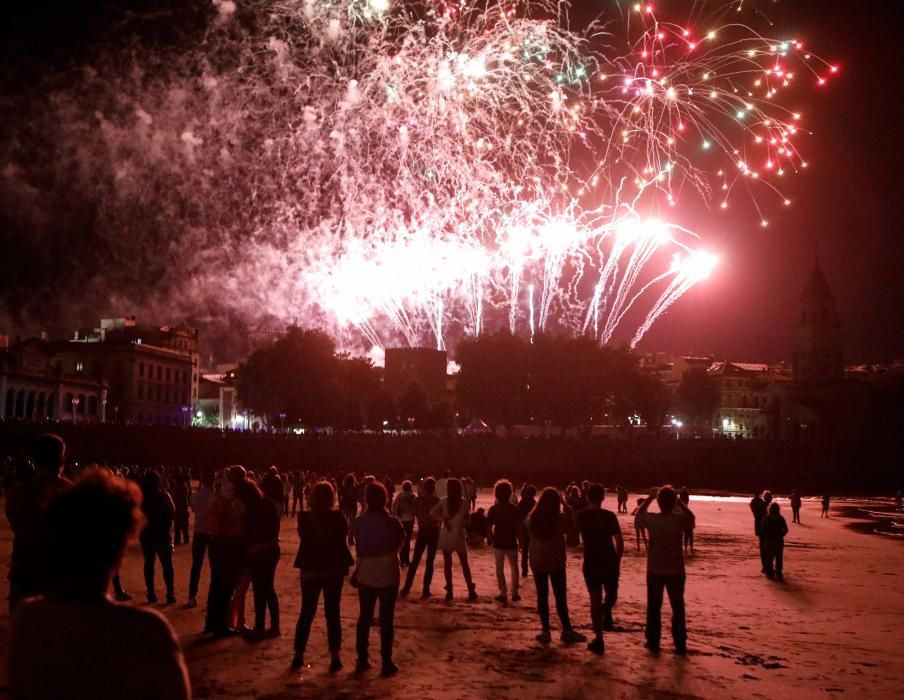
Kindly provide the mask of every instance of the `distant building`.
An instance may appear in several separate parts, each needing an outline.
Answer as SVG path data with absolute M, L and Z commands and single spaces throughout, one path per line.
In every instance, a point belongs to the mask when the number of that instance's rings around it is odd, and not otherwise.
M 53 346 L 42 339 L 35 338 L 10 345 L 7 341 L 0 345 L 0 417 L 7 420 L 21 419 L 39 421 L 48 420 L 82 422 L 105 422 L 108 387 L 105 378 L 98 368 L 87 365 L 83 362 L 67 364 L 55 354 Z
M 719 397 L 719 406 L 713 418 L 713 434 L 731 437 L 752 438 L 760 439 L 766 437 L 767 431 L 765 412 L 768 400 L 767 391 L 771 385 L 787 381 L 786 377 L 766 363 L 714 362 L 706 372 L 718 383 Z
M 385 352 L 384 386 L 388 393 L 397 398 L 413 383 L 419 384 L 430 401 L 436 401 L 446 396 L 447 368 L 447 352 L 428 348 L 387 348 Z
M 165 425 L 190 425 L 198 402 L 199 360 L 197 331 L 186 326 L 139 326 L 134 317 L 102 320 L 100 326 L 87 333 L 76 333 L 71 340 L 53 344 L 53 354 L 64 370 L 70 372 L 80 367 L 82 372 L 91 372 L 103 377 L 108 386 L 107 421 Z
M 875 392 L 867 381 L 845 378 L 842 347 L 842 326 L 833 296 L 817 260 L 801 297 L 793 331 L 794 347 L 791 382 L 773 383 L 767 390 L 766 435 L 773 439 L 800 440 L 830 440 L 868 437 L 874 433 Z

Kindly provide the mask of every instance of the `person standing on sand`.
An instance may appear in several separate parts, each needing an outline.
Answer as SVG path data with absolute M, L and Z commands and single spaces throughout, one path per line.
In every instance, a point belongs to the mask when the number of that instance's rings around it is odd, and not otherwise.
M 537 503 L 535 496 L 537 490 L 535 486 L 530 484 L 523 487 L 521 493 L 521 497 L 517 505 L 521 519 L 523 530 L 522 555 L 521 566 L 521 576 L 526 577 L 528 573 L 530 550 L 529 546 L 530 538 L 530 532 L 527 526 L 527 519 Z
M 193 608 L 197 606 L 197 595 L 201 571 L 209 543 L 210 537 L 208 530 L 208 516 L 213 495 L 213 488 L 214 476 L 212 471 L 208 470 L 201 474 L 199 490 L 190 496 L 191 509 L 195 513 L 194 530 L 192 541 L 192 560 L 188 591 L 188 607 Z
M 511 579 L 512 602 L 520 602 L 518 551 L 519 540 L 523 539 L 521 518 L 517 507 L 511 503 L 513 487 L 507 479 L 496 481 L 494 488 L 495 504 L 490 507 L 487 517 L 490 537 L 494 548 L 495 570 L 500 593 L 494 600 L 503 604 L 508 604 L 507 585 L 504 568 L 505 562 L 509 563 Z
M 223 480 L 211 503 L 208 516 L 208 530 L 211 536 L 209 551 L 211 574 L 209 587 L 205 631 L 221 637 L 229 636 L 236 633 L 230 627 L 230 605 L 243 569 L 246 553 L 246 546 L 243 529 L 245 514 L 243 502 L 236 496 L 237 486 L 245 481 L 246 471 L 241 465 L 232 465 L 225 471 Z
M 458 479 L 452 478 L 447 481 L 447 497 L 439 501 L 431 511 L 431 516 L 441 524 L 437 546 L 443 555 L 446 596 L 447 603 L 453 599 L 452 564 L 452 552 L 457 553 L 468 590 L 468 602 L 476 602 L 477 596 L 468 560 L 466 530 L 469 520 L 469 505 L 463 495 L 462 482 Z
M 402 484 L 402 490 L 398 497 L 394 499 L 391 508 L 391 513 L 401 520 L 405 533 L 405 536 L 400 554 L 400 564 L 402 568 L 407 568 L 410 563 L 411 546 L 410 548 L 411 539 L 415 523 L 415 516 L 414 507 L 415 497 L 411 481 L 406 479 Z
M 790 506 L 792 510 L 792 522 L 800 524 L 800 511 L 802 504 L 802 500 L 797 490 L 795 488 L 790 495 Z
M 293 659 L 291 665 L 294 671 L 304 666 L 304 655 L 321 592 L 323 593 L 328 645 L 331 658 L 329 670 L 332 674 L 342 669 L 340 654 L 342 636 L 340 610 L 342 588 L 349 569 L 354 562 L 347 544 L 347 527 L 344 515 L 334 509 L 335 491 L 329 482 L 321 481 L 312 488 L 309 498 L 309 511 L 299 511 L 298 516 L 298 531 L 300 543 L 294 566 L 300 570 L 301 588 L 301 608 L 296 628 Z
M 601 484 L 593 483 L 585 491 L 589 507 L 577 513 L 576 517 L 584 545 L 583 573 L 590 600 L 591 616 L 594 638 L 587 646 L 590 651 L 597 654 L 604 654 L 603 630 L 614 630 L 612 611 L 617 599 L 620 565 L 624 550 L 624 544 L 617 515 L 601 507 L 606 493 Z M 605 590 L 605 603 L 602 597 Z
M 142 508 L 146 521 L 145 526 L 140 533 L 139 538 L 144 558 L 144 575 L 147 591 L 147 602 L 152 603 L 158 602 L 155 590 L 155 561 L 159 558 L 166 590 L 166 604 L 175 603 L 173 558 L 173 541 L 171 535 L 175 510 L 173 500 L 169 493 L 162 489 L 160 475 L 155 471 L 151 470 L 144 475 L 141 488 L 142 494 Z
M 648 546 L 648 543 L 646 531 L 641 521 L 636 517 L 644 503 L 648 499 L 638 498 L 634 509 L 631 514 L 635 518 L 634 523 L 636 539 L 636 550 L 640 551 L 641 541 L 642 539 L 645 550 Z
M 49 554 L 50 542 L 47 520 L 47 508 L 52 497 L 66 489 L 71 483 L 61 475 L 66 451 L 66 444 L 59 436 L 52 434 L 43 434 L 37 437 L 32 447 L 32 456 L 36 469 L 35 477 L 14 486 L 9 485 L 6 493 L 5 512 L 13 534 L 13 542 L 9 576 L 9 603 L 11 613 L 21 599 L 31 596 L 51 592 L 59 581 L 53 559 Z
M 567 602 L 566 555 L 564 534 L 561 523 L 561 496 L 555 488 L 546 487 L 528 517 L 528 529 L 530 533 L 530 563 L 534 578 L 537 595 L 537 610 L 541 625 L 541 632 L 536 638 L 542 645 L 551 642 L 548 595 L 551 582 L 557 611 L 562 628 L 561 640 L 567 644 L 586 641 L 586 637 L 573 629 L 570 620 Z
M 761 527 L 762 538 L 764 545 L 766 568 L 766 576 L 770 579 L 776 579 L 783 582 L 783 560 L 784 538 L 788 531 L 788 527 L 784 518 L 780 513 L 780 505 L 774 502 L 770 504 L 768 514 L 764 517 Z
M 346 519 L 348 534 L 348 545 L 354 545 L 353 524 L 357 514 L 359 495 L 359 488 L 354 474 L 348 473 L 344 479 L 339 497 L 340 505 L 340 511 Z
M 646 648 L 655 653 L 659 652 L 661 635 L 661 611 L 663 599 L 663 588 L 667 592 L 672 610 L 671 630 L 676 654 L 685 655 L 687 638 L 684 593 L 686 579 L 682 549 L 682 536 L 693 517 L 678 499 L 675 491 L 669 484 L 659 489 L 654 489 L 639 510 L 637 517 L 649 532 L 649 545 L 647 561 L 647 585 Z M 648 509 L 655 499 L 659 507 L 660 513 L 650 513 Z
M 768 505 L 760 493 L 755 493 L 749 504 L 750 509 L 754 519 L 754 531 L 758 541 L 759 552 L 761 563 L 761 572 L 765 573 L 766 569 L 765 564 L 765 558 L 761 534 L 761 525 L 763 517 L 767 514 Z M 768 491 L 763 494 L 769 493 Z
M 431 477 L 426 477 L 421 484 L 424 494 L 415 498 L 414 505 L 414 511 L 417 524 L 417 533 L 411 562 L 408 568 L 405 583 L 400 592 L 400 596 L 404 597 L 408 595 L 414 580 L 421 558 L 426 550 L 427 555 L 423 580 L 422 599 L 431 597 L 430 588 L 432 580 L 439 536 L 439 526 L 430 513 L 440 500 L 435 494 L 435 480 Z
M 450 470 L 445 470 L 442 477 L 435 482 L 435 495 L 441 500 L 447 497 L 447 484 L 451 474 Z
M 360 609 L 356 633 L 357 662 L 355 672 L 362 673 L 370 669 L 368 648 L 370 628 L 372 624 L 377 600 L 380 604 L 379 616 L 382 668 L 380 676 L 387 677 L 396 673 L 400 669 L 393 663 L 392 652 L 394 637 L 394 611 L 399 589 L 399 563 L 398 554 L 404 535 L 401 522 L 386 511 L 387 495 L 384 484 L 374 481 L 367 485 L 365 496 L 367 510 L 355 520 L 357 551 L 357 565 L 354 577 L 358 585 Z
M 822 507 L 821 518 L 829 518 L 830 496 L 828 493 L 825 493 L 822 498 Z
M 188 700 L 191 696 L 190 682 L 177 636 L 168 621 L 156 611 L 111 603 L 107 594 L 113 572 L 119 566 L 129 537 L 133 535 L 141 518 L 139 507 L 141 497 L 137 486 L 102 469 L 85 471 L 72 487 L 51 499 L 46 514 L 54 561 L 60 564 L 60 588 L 55 594 L 28 600 L 17 607 L 12 619 L 8 651 L 9 691 L 12 698 L 166 698 L 170 700 Z

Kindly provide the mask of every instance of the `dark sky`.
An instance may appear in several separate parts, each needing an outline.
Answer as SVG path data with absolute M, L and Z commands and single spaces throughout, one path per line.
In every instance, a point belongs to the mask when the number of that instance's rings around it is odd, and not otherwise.
M 717 245 L 723 261 L 711 279 L 692 290 L 651 330 L 641 345 L 647 349 L 705 352 L 742 360 L 787 358 L 790 354 L 789 331 L 796 302 L 809 274 L 817 247 L 823 270 L 835 294 L 845 327 L 847 357 L 851 360 L 878 360 L 904 356 L 904 284 L 901 277 L 904 260 L 900 213 L 904 195 L 902 132 L 904 109 L 900 80 L 902 65 L 898 2 L 860 3 L 841 0 L 800 0 L 776 3 L 770 12 L 779 36 L 801 36 L 813 51 L 841 66 L 839 74 L 826 87 L 798 90 L 800 110 L 811 133 L 797 142 L 809 163 L 808 169 L 782 183 L 793 204 L 786 210 L 767 196 L 761 197 L 770 225 L 763 230 L 755 213 L 730 210 L 725 215 L 713 211 L 707 223 L 699 226 Z
M 841 66 L 840 74 L 825 88 L 797 89 L 795 105 L 805 116 L 804 127 L 813 132 L 796 142 L 810 164 L 807 170 L 784 181 L 784 192 L 795 202 L 788 209 L 767 194 L 759 198 L 771 226 L 761 229 L 757 213 L 742 205 L 700 213 L 693 226 L 704 235 L 707 247 L 722 256 L 714 276 L 688 293 L 653 328 L 640 345 L 642 349 L 715 354 L 737 360 L 788 358 L 791 317 L 818 250 L 825 275 L 834 291 L 845 326 L 849 360 L 882 360 L 904 356 L 902 309 L 904 288 L 898 272 L 904 267 L 900 206 L 904 201 L 902 132 L 904 105 L 900 80 L 902 64 L 895 2 L 856 3 L 849 0 L 784 0 L 758 3 L 775 23 L 774 35 L 801 37 L 813 51 Z M 128 294 L 132 280 L 125 261 L 88 234 L 92 212 L 78 211 L 86 220 L 83 226 L 60 227 L 70 211 L 48 212 L 55 222 L 45 241 L 16 239 L 16 212 L 0 211 L 0 331 L 32 332 L 40 326 L 55 328 L 84 324 L 84 308 L 76 315 L 67 305 L 79 300 L 80 278 L 93 265 L 122 269 L 121 275 L 102 278 L 114 288 L 94 288 L 95 296 L 121 287 Z M 150 24 L 154 41 L 166 42 L 178 34 L 191 35 L 210 14 L 209 2 L 181 3 L 170 0 L 106 0 L 92 4 L 93 15 L 75 3 L 52 1 L 39 4 L 26 3 L 0 11 L 0 129 L 22 115 L 11 113 L 9 97 L 26 82 L 67 64 L 118 33 L 131 31 L 125 8 L 137 8 L 137 14 L 158 8 L 194 6 L 195 11 L 180 11 L 181 25 Z M 688 1 L 662 0 L 656 4 L 664 11 Z M 581 8 L 600 7 L 603 0 L 579 1 Z

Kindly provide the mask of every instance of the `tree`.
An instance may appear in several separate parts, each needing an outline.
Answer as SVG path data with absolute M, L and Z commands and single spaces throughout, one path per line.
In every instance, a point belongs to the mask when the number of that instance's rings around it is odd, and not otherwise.
M 683 373 L 674 398 L 674 405 L 676 412 L 695 425 L 710 425 L 714 414 L 720 403 L 718 385 L 703 367 L 692 367 Z
M 528 345 L 525 340 L 512 334 L 505 329 L 494 333 L 463 341 L 458 347 L 457 360 L 460 367 L 456 392 L 459 404 L 471 418 L 480 418 L 491 424 L 510 426 L 527 418 L 528 365 Z

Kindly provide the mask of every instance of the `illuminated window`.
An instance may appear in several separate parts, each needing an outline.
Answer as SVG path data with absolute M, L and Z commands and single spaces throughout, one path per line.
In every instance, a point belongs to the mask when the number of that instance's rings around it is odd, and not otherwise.
M 81 361 L 77 361 L 75 364 L 75 372 L 78 373 L 82 373 L 84 370 L 84 363 Z

